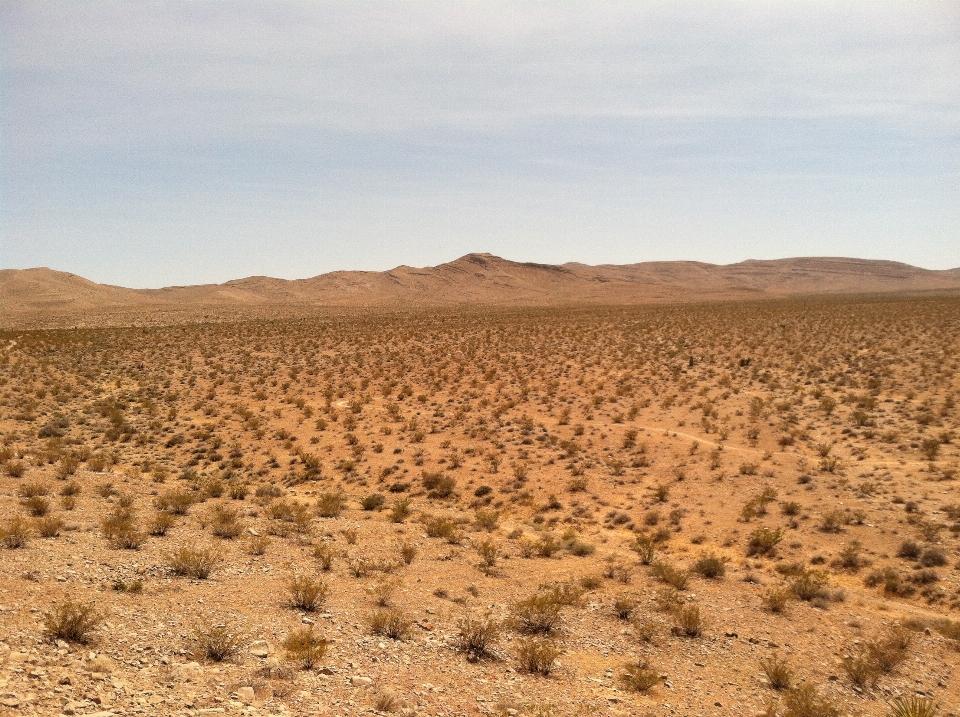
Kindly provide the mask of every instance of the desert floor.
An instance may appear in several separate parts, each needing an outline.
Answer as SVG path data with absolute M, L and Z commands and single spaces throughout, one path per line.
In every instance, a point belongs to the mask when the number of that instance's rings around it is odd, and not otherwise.
M 138 327 L 0 331 L 0 714 L 361 714 L 373 711 L 425 715 L 888 715 L 892 709 L 939 706 L 939 715 L 960 715 L 960 433 L 960 298 L 821 299 L 654 307 L 376 313 Z

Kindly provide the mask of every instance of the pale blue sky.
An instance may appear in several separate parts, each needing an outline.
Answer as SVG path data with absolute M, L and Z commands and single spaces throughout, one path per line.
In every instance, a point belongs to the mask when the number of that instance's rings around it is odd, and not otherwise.
M 257 273 L 295 279 L 337 269 L 389 269 L 399 264 L 434 265 L 475 250 L 523 261 L 611 263 L 682 259 L 727 263 L 753 258 L 823 255 L 894 259 L 929 268 L 960 267 L 960 3 L 954 2 L 326 2 L 8 2 L 0 5 L 0 268 L 47 266 L 111 283 L 141 287 L 229 280 Z

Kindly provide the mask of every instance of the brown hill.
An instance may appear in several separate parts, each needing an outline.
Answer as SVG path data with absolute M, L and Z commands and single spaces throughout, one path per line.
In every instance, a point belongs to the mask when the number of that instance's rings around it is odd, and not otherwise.
M 598 304 L 634 304 L 665 301 L 782 297 L 802 295 L 940 291 L 960 289 L 960 269 L 931 271 L 896 262 L 839 258 L 800 258 L 721 265 L 683 261 L 591 266 L 575 263 L 552 265 L 513 262 L 488 254 L 470 254 L 451 262 L 428 268 L 401 266 L 386 272 L 338 271 L 296 281 L 257 276 L 216 284 L 154 289 L 133 289 L 99 284 L 75 275 L 44 268 L 0 271 L 0 321 L 68 315 L 246 309 L 257 307 L 401 307 L 459 305 L 536 306 L 583 303 Z

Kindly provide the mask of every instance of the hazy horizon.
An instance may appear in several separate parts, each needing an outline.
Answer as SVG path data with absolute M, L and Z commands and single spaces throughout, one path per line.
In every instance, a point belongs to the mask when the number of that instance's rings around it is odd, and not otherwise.
M 929 269 L 960 268 L 960 8 L 950 2 L 878 3 L 852 8 L 824 2 L 613 2 L 552 6 L 491 1 L 456 4 L 356 2 L 5 3 L 0 10 L 0 268 L 50 267 L 103 283 L 140 288 L 211 283 L 257 275 L 294 279 L 340 270 L 388 270 L 399 265 L 436 266 L 471 252 L 488 252 L 518 262 L 608 264 L 685 260 L 727 265 L 749 259 L 833 256 L 897 261 Z

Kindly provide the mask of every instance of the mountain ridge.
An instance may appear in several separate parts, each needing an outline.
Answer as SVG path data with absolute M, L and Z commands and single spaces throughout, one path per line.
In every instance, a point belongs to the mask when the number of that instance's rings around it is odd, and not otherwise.
M 574 304 L 638 304 L 668 301 L 736 299 L 791 296 L 946 291 L 960 289 L 960 269 L 928 270 L 898 262 L 837 257 L 802 257 L 772 260 L 751 260 L 723 265 L 692 261 L 677 261 L 590 265 L 574 262 L 555 265 L 532 262 L 516 262 L 486 253 L 473 253 L 433 267 L 399 266 L 387 271 L 335 271 L 301 279 L 286 280 L 265 276 L 248 276 L 221 283 L 139 289 L 97 283 L 78 275 L 46 268 L 0 270 L 0 318 L 141 310 L 170 310 L 285 306 L 358 308 L 475 305 L 510 306 L 544 306 Z

